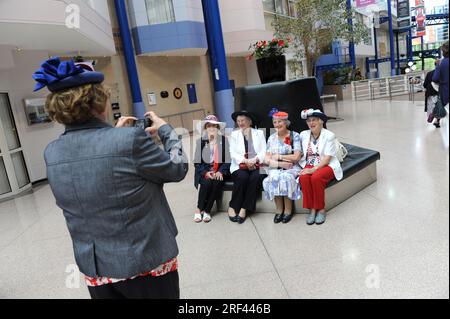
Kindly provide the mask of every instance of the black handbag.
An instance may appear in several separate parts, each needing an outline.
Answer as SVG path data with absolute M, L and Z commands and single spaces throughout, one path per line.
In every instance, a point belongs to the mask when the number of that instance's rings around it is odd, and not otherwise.
M 447 116 L 447 112 L 444 106 L 440 97 L 441 96 L 439 96 L 437 101 L 433 110 L 433 116 L 437 119 L 441 119 L 446 117 Z

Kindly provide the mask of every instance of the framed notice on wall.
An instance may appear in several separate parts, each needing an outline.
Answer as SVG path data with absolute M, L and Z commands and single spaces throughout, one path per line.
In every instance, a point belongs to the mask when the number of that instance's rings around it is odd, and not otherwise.
M 49 116 L 45 109 L 45 104 L 46 98 L 34 98 L 32 99 L 24 99 L 25 112 L 26 114 L 28 125 L 32 126 L 31 125 L 47 123 L 51 123 L 52 121 Z

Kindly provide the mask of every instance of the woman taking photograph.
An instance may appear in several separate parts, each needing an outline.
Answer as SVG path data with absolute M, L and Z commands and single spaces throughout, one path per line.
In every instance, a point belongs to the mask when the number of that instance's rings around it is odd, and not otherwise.
M 194 164 L 195 168 L 195 187 L 199 190 L 198 197 L 197 210 L 194 216 L 194 221 L 198 223 L 202 221 L 206 223 L 211 222 L 211 210 L 215 201 L 216 201 L 222 190 L 224 181 L 230 174 L 230 164 L 227 139 L 221 132 L 226 127 L 226 123 L 219 121 L 215 115 L 208 115 L 204 120 L 199 123 L 200 125 L 201 138 L 197 141 Z
M 260 172 L 260 166 L 264 161 L 266 150 L 266 140 L 263 132 L 253 128 L 256 118 L 254 114 L 246 111 L 240 111 L 232 114 L 232 118 L 236 122 L 238 129 L 232 132 L 229 140 L 231 161 L 230 171 L 232 175 L 233 184 L 232 198 L 229 205 L 229 219 L 233 222 L 237 222 L 241 224 L 245 221 L 248 211 L 254 212 L 258 195 L 261 190 L 261 183 L 263 175 Z
M 135 118 L 130 117 L 120 118 L 115 128 L 106 122 L 109 102 L 109 92 L 102 84 L 104 77 L 102 73 L 82 69 L 71 60 L 62 62 L 56 57 L 44 62 L 33 77 L 37 82 L 35 91 L 46 87 L 51 91 L 46 100 L 46 108 L 51 118 L 65 126 L 65 131 L 59 138 L 48 145 L 44 153 L 49 183 L 57 204 L 63 211 L 73 244 L 75 259 L 80 272 L 84 275 L 92 299 L 117 298 L 179 298 L 179 284 L 177 260 L 178 250 L 176 240 L 177 228 L 163 189 L 164 183 L 183 181 L 188 169 L 187 160 L 182 150 L 182 143 L 175 131 L 153 112 L 146 113 L 154 125 L 146 129 L 131 127 Z M 164 148 L 160 148 L 146 132 L 159 137 Z
M 299 133 L 288 130 L 290 123 L 288 119 L 288 113 L 278 111 L 277 109 L 273 109 L 269 115 L 272 117 L 274 127 L 276 132 L 269 137 L 267 144 L 267 150 L 265 162 L 269 167 L 268 177 L 264 179 L 263 184 L 265 199 L 275 201 L 276 207 L 276 213 L 274 219 L 274 223 L 288 223 L 292 218 L 292 201 L 299 200 L 301 196 L 300 189 L 297 180 L 301 169 L 299 165 L 299 161 L 301 157 L 301 145 Z
M 300 135 L 303 155 L 300 162 L 302 169 L 299 179 L 303 196 L 303 208 L 311 210 L 307 218 L 307 224 L 311 225 L 315 223 L 319 225 L 324 223 L 326 219 L 325 206 L 325 189 L 327 184 L 335 178 L 340 181 L 344 175 L 339 161 L 336 156 L 336 139 L 334 133 L 322 127 L 328 118 L 325 114 L 318 110 L 309 109 L 301 112 L 302 119 L 306 120 L 309 130 L 302 131 Z

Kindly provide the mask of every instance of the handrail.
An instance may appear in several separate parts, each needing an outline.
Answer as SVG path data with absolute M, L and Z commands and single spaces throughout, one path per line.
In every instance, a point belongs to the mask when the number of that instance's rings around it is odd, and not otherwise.
M 380 78 L 360 80 L 360 81 L 351 81 L 352 91 L 352 100 L 364 99 L 368 99 L 372 100 L 378 98 L 383 98 L 388 97 L 392 100 L 392 96 L 407 94 L 410 94 L 411 90 L 409 85 L 410 79 L 415 79 L 419 78 L 422 82 L 425 76 L 425 71 L 420 71 L 399 75 Z

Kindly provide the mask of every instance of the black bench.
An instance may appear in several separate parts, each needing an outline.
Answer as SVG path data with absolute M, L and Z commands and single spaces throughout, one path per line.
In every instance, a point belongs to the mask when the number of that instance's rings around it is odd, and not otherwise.
M 257 115 L 259 128 L 266 128 L 266 137 L 270 137 L 270 130 L 273 126 L 268 114 L 273 106 L 290 113 L 291 129 L 299 133 L 308 128 L 305 122 L 300 116 L 301 110 L 307 108 L 319 109 L 323 111 L 323 107 L 317 87 L 316 79 L 310 77 L 291 81 L 279 82 L 237 88 L 235 94 L 235 109 L 253 112 Z M 344 144 L 348 151 L 348 155 L 341 164 L 343 169 L 343 179 L 339 182 L 335 180 L 331 181 L 326 190 L 326 209 L 331 209 L 372 183 L 376 181 L 376 161 L 380 159 L 380 152 L 371 150 L 348 144 Z M 225 184 L 222 199 L 217 202 L 218 211 L 227 211 L 233 187 L 232 180 L 227 180 Z M 260 199 L 257 204 L 256 212 L 274 212 L 274 206 L 272 202 Z M 295 202 L 296 212 L 302 212 L 301 200 Z
M 342 143 L 348 149 L 348 155 L 341 164 L 343 171 L 343 178 L 341 181 L 333 180 L 328 184 L 326 191 L 326 209 L 328 210 L 336 206 L 371 184 L 376 181 L 376 163 L 380 158 L 380 153 L 372 150 L 348 144 Z M 231 199 L 231 192 L 233 188 L 233 183 L 230 179 L 225 182 L 224 191 L 221 200 L 218 201 L 218 211 L 226 211 L 228 208 L 228 203 Z M 274 212 L 274 203 L 265 200 L 261 197 L 257 203 L 257 212 Z M 305 212 L 302 208 L 302 201 L 295 201 L 296 212 Z

